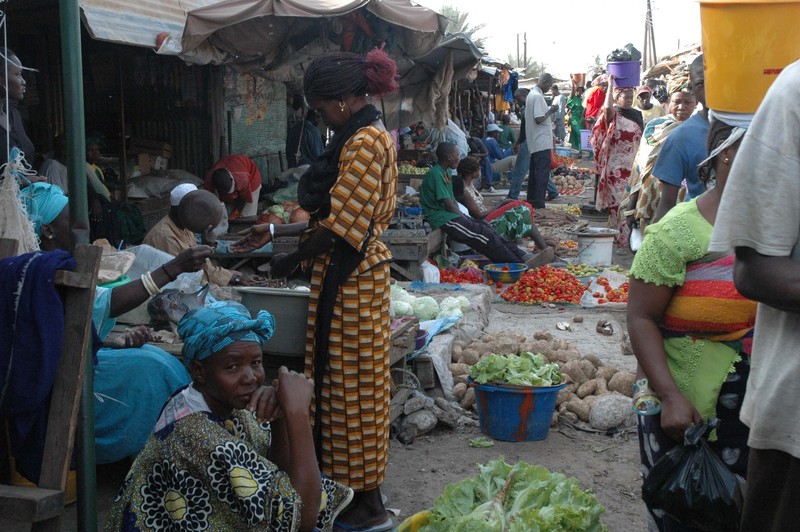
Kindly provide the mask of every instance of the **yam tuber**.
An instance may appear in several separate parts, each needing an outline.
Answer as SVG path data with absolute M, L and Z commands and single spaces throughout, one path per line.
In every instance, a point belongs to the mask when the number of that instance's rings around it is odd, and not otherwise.
M 462 400 L 467 390 L 467 387 L 465 383 L 459 383 L 454 385 L 453 389 L 453 393 L 455 397 L 458 401 Z
M 474 388 L 468 388 L 465 393 L 459 404 L 462 408 L 466 409 L 470 409 L 475 405 L 476 401 L 475 396 L 475 392 Z
M 469 365 L 465 364 L 452 363 L 448 366 L 451 372 L 454 376 L 468 375 L 470 371 Z
M 602 366 L 604 367 L 599 367 L 595 373 L 595 377 L 604 379 L 607 383 L 612 378 L 617 371 L 614 367 L 610 366 Z
M 606 380 L 600 377 L 596 377 L 594 380 L 597 384 L 596 389 L 593 395 L 600 396 L 605 395 L 609 393 Z
M 560 420 L 565 421 L 569 423 L 574 424 L 578 422 L 578 416 L 573 412 L 567 411 L 563 413 L 559 413 L 559 416 Z
M 591 354 L 583 356 L 583 359 L 587 360 L 593 364 L 595 368 L 600 368 L 604 366 L 603 362 L 596 356 L 594 355 Z
M 581 365 L 580 361 L 576 360 L 571 360 L 563 365 L 561 371 L 569 376 L 574 383 L 581 385 L 589 379 L 585 374 Z
M 467 379 L 468 375 L 464 374 L 465 375 L 461 375 L 453 376 L 453 380 L 454 384 L 466 384 Z
M 553 339 L 552 334 L 545 332 L 541 331 L 539 332 L 534 333 L 534 339 L 537 340 L 544 340 L 549 341 Z
M 581 399 L 583 399 L 590 395 L 594 394 L 597 388 L 597 384 L 596 380 L 588 380 L 581 384 L 577 392 L 577 396 Z
M 632 386 L 636 379 L 635 374 L 628 371 L 619 371 L 611 378 L 608 384 L 608 389 L 613 392 L 617 392 L 628 397 L 632 397 L 633 393 Z
M 479 361 L 480 357 L 478 353 L 472 349 L 466 349 L 463 353 L 462 359 L 464 363 L 470 366 L 474 365 Z
M 588 422 L 589 420 L 591 409 L 584 401 L 580 399 L 575 399 L 577 400 L 570 401 L 566 403 L 566 409 L 571 412 L 575 413 L 581 421 Z
M 456 344 L 454 344 L 451 351 L 451 355 L 453 360 L 457 360 L 461 359 L 463 355 L 463 351 L 462 347 Z
M 600 399 L 602 397 L 595 395 L 590 395 L 585 398 L 584 403 L 589 407 L 590 411 Z
M 562 403 L 567 401 L 574 394 L 565 388 L 559 391 L 556 400 L 556 406 L 560 406 Z
M 594 378 L 596 371 L 596 367 L 589 361 L 584 359 L 579 361 L 583 370 L 586 376 L 588 380 Z

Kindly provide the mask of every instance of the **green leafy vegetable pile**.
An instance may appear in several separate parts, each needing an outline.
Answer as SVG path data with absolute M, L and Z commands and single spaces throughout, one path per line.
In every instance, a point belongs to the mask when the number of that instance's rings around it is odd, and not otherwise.
M 470 374 L 471 379 L 479 384 L 494 383 L 502 383 L 527 386 L 550 386 L 560 384 L 564 379 L 558 365 L 554 363 L 548 363 L 544 355 L 527 352 L 523 352 L 518 355 L 513 354 L 507 355 L 491 354 L 480 359 L 478 363 L 471 367 Z
M 577 480 L 558 473 L 552 473 L 541 467 L 519 462 L 513 466 L 506 463 L 502 457 L 483 465 L 478 465 L 479 475 L 447 486 L 442 495 L 437 498 L 427 525 L 420 529 L 424 532 L 534 532 L 541 531 L 598 532 L 608 530 L 600 521 L 600 516 L 605 510 L 592 494 L 581 489 Z

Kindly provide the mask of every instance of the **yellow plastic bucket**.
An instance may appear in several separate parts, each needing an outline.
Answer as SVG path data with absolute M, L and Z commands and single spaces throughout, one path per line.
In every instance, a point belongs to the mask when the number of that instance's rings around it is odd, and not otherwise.
M 800 58 L 800 40 L 794 34 L 800 23 L 800 0 L 701 0 L 702 45 L 704 54 L 706 99 L 708 107 L 722 111 L 744 113 L 754 113 L 771 85 L 783 68 Z

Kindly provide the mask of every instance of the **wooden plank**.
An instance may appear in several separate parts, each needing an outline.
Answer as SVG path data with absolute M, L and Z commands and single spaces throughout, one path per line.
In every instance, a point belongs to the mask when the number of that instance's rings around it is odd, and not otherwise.
M 64 505 L 64 495 L 63 491 L 21 486 L 0 485 L 0 514 L 5 518 L 21 521 L 32 522 L 37 522 L 57 517 L 62 512 Z
M 65 324 L 62 354 L 58 369 L 57 377 L 52 390 L 47 432 L 39 486 L 48 489 L 65 491 L 77 424 L 78 412 L 86 358 L 90 340 L 91 313 L 95 294 L 95 287 L 93 282 L 89 288 L 69 289 L 65 299 Z M 100 247 L 85 244 L 77 246 L 73 254 L 77 262 L 76 273 L 92 275 L 96 280 L 102 251 Z M 52 526 L 59 526 L 58 519 Z
M 60 286 L 84 289 L 94 287 L 96 280 L 96 274 L 93 275 L 91 272 L 79 272 L 75 271 L 57 270 L 54 279 L 54 285 Z

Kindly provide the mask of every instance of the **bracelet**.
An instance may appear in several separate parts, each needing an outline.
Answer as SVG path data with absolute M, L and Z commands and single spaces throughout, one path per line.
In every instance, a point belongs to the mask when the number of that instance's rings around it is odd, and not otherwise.
M 271 240 L 274 240 L 275 236 L 275 225 L 274 223 L 270 223 L 269 226 L 269 232 L 271 236 Z
M 158 286 L 153 280 L 150 272 L 145 272 L 141 277 L 142 282 L 145 289 L 151 297 L 153 297 L 161 292 L 161 290 Z
M 174 277 L 170 274 L 165 265 L 162 265 L 161 268 L 171 282 L 175 281 L 177 278 L 178 277 Z

